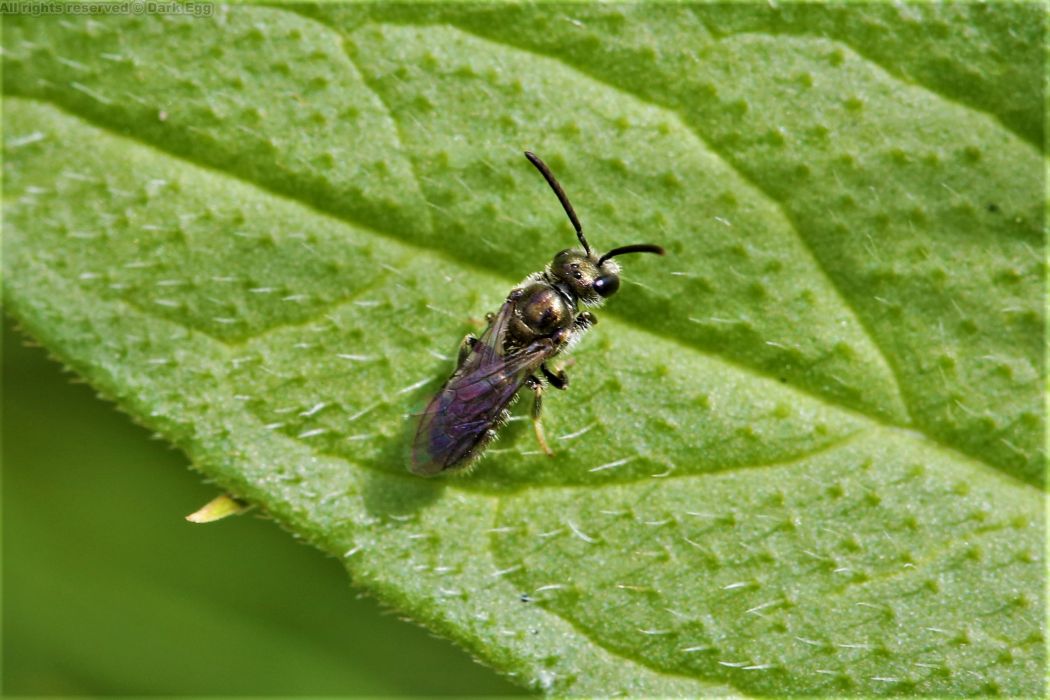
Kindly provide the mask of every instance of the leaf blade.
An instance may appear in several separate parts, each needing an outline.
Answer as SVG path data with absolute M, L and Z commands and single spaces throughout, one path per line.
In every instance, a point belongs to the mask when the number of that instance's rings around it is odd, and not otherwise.
M 845 72 L 872 91 L 873 118 L 855 129 L 847 115 L 867 107 L 841 101 L 830 120 L 857 146 L 873 124 L 892 123 L 894 80 L 827 40 L 740 35 L 715 40 L 693 27 L 713 70 L 677 85 L 668 76 L 677 64 L 607 32 L 613 64 L 583 44 L 560 61 L 540 55 L 552 41 L 577 42 L 572 29 L 534 21 L 510 39 L 490 17 L 518 9 L 372 9 L 379 22 L 370 25 L 359 7 L 316 10 L 320 23 L 273 9 L 231 8 L 229 34 L 210 24 L 193 28 L 202 47 L 182 69 L 164 70 L 146 43 L 177 48 L 189 34 L 184 24 L 132 24 L 150 39 L 123 45 L 133 70 L 111 77 L 92 66 L 113 25 L 5 23 L 5 230 L 4 278 L 8 307 L 40 338 L 128 410 L 186 450 L 201 468 L 331 554 L 343 555 L 355 581 L 537 688 L 558 692 L 767 693 L 770 682 L 802 692 L 1037 692 L 1042 644 L 1021 630 L 1043 598 L 1026 592 L 1041 580 L 1040 435 L 1038 302 L 1025 273 L 981 287 L 981 254 L 1023 271 L 1032 266 L 1032 217 L 995 226 L 951 208 L 992 188 L 1011 213 L 1034 210 L 1031 149 L 986 121 L 975 132 L 988 147 L 945 170 L 964 193 L 946 206 L 921 187 L 938 240 L 897 276 L 918 284 L 890 299 L 900 315 L 881 316 L 860 296 L 885 290 L 853 239 L 838 241 L 819 213 L 842 210 L 831 169 L 837 149 L 775 137 L 764 115 L 798 98 L 778 78 L 807 65 L 822 80 Z M 603 222 L 610 245 L 631 242 L 634 230 L 659 231 L 682 268 L 650 285 L 662 261 L 632 259 L 625 289 L 579 351 L 572 399 L 548 401 L 548 433 L 557 437 L 558 463 L 537 460 L 513 423 L 479 472 L 451 482 L 420 482 L 401 473 L 407 417 L 447 369 L 455 338 L 505 294 L 511 280 L 572 239 L 543 185 L 506 144 L 526 137 L 554 166 L 589 227 Z M 788 584 L 814 541 L 870 572 L 841 598 L 847 606 L 884 595 L 900 608 L 866 623 L 885 638 L 876 643 L 839 638 L 822 602 L 842 567 L 817 568 L 787 605 L 755 597 L 740 614 L 735 601 Z M 752 504 L 756 521 L 777 520 L 768 547 L 774 581 L 751 590 L 746 566 L 710 554 L 688 526 L 690 502 L 711 505 L 725 549 L 744 528 L 731 502 Z M 937 643 L 947 661 L 908 667 L 917 632 L 886 642 L 900 619 L 922 631 L 937 622 L 881 579 L 912 582 L 902 552 L 935 568 L 921 599 L 962 628 Z M 927 378 L 943 359 L 921 329 L 955 302 L 992 320 L 992 306 L 1016 302 L 1023 322 L 999 338 L 986 327 L 943 336 L 959 371 L 938 385 Z M 290 124 L 258 112 L 267 94 L 295 100 L 293 86 L 307 86 L 319 125 L 352 107 L 359 124 L 375 126 L 375 144 L 352 133 L 291 135 Z M 749 61 L 767 74 L 769 108 L 732 112 L 731 67 Z M 530 597 L 565 578 L 564 560 L 586 560 L 595 548 L 615 561 L 608 581 L 597 564 L 582 571 L 570 591 L 593 606 Z M 824 512 L 823 525 L 862 533 L 833 543 L 787 511 L 822 508 L 856 493 L 864 517 Z M 602 498 L 630 510 L 653 494 L 664 513 L 600 535 Z M 682 538 L 644 538 L 652 582 L 613 581 L 638 563 L 623 552 L 647 528 L 673 528 Z M 974 236 L 939 290 L 920 263 L 953 260 L 944 232 L 958 223 Z M 905 544 L 882 562 L 869 542 L 882 517 L 901 523 Z M 347 136 L 375 160 L 357 169 L 332 156 L 331 140 Z M 957 108 L 911 93 L 901 113 L 928 108 L 950 132 Z M 903 161 L 874 161 L 869 173 L 923 177 L 904 138 Z M 695 598 L 703 601 L 715 626 L 694 629 L 674 615 Z M 544 115 L 529 96 L 560 96 L 568 85 L 580 103 Z M 607 612 L 647 589 L 666 595 L 669 605 L 639 604 L 620 618 Z M 688 576 L 698 571 L 728 576 L 715 590 L 742 593 L 727 604 Z M 272 52 L 272 74 L 247 82 L 247 66 L 261 46 Z M 29 62 L 25 47 L 53 43 L 82 53 Z M 964 624 L 983 602 L 995 605 L 992 636 Z M 736 635 L 714 661 L 701 648 L 721 625 Z M 885 234 L 862 205 L 843 220 Z M 784 627 L 763 632 L 730 619 L 736 613 Z M 971 416 L 951 399 L 962 387 L 980 411 Z M 682 16 L 664 9 L 653 31 L 668 32 Z M 1000 354 L 998 376 L 979 364 L 985 351 Z M 877 244 L 917 241 L 898 227 Z M 817 668 L 809 646 L 834 659 L 833 669 Z M 625 21 L 593 8 L 587 22 Z M 910 502 L 920 481 L 937 497 Z M 792 651 L 770 662 L 769 639 Z M 980 544 L 953 545 L 959 527 Z M 855 194 L 867 185 L 867 173 L 844 189 Z M 477 144 L 456 142 L 468 123 Z M 1009 591 L 999 574 L 1019 566 Z M 668 624 L 630 624 L 634 614 Z M 683 575 L 672 563 L 696 555 Z M 719 500 L 706 492 L 736 482 Z M 786 187 L 801 173 L 801 195 Z M 741 244 L 739 230 L 763 233 Z M 775 472 L 785 488 L 761 480 Z

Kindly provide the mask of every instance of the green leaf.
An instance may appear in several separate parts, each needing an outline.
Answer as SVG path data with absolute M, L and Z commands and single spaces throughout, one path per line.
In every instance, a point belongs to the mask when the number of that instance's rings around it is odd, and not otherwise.
M 209 477 L 327 552 L 343 557 L 354 582 L 528 686 L 553 692 L 602 694 L 1041 693 L 1044 674 L 1043 184 L 1041 7 L 543 6 L 344 5 L 216 8 L 214 17 L 9 18 L 4 24 L 4 304 L 35 336 L 127 411 L 183 449 Z M 547 396 L 545 422 L 558 458 L 539 455 L 523 421 L 513 421 L 477 469 L 467 476 L 423 481 L 404 469 L 412 418 L 450 370 L 457 341 L 523 277 L 573 241 L 556 200 L 519 152 L 528 147 L 546 159 L 566 187 L 596 248 L 646 241 L 665 245 L 669 256 L 626 258 L 623 288 L 576 351 L 570 391 Z
M 449 644 L 395 618 L 373 601 L 348 594 L 345 572 L 337 559 L 320 556 L 254 513 L 203 528 L 189 525 L 181 517 L 189 507 L 215 493 L 215 486 L 186 471 L 186 460 L 98 400 L 90 388 L 76 384 L 39 348 L 25 348 L 5 322 L 3 341 L 3 693 L 5 697 L 162 695 L 172 697 L 216 696 L 355 697 L 508 696 L 516 690 Z

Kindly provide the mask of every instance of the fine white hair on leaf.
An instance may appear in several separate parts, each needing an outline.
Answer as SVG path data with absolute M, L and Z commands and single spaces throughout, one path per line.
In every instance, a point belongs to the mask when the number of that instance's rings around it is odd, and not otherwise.
M 343 353 L 338 353 L 336 356 L 341 359 L 357 362 L 364 362 L 376 359 L 375 356 L 370 355 L 366 355 Z
M 742 323 L 742 321 L 738 319 L 728 319 L 716 317 L 709 317 L 706 319 L 701 319 L 693 317 L 686 318 L 691 322 L 703 325 L 709 322 L 728 324 L 733 324 Z
M 615 588 L 639 593 L 649 593 L 653 591 L 652 587 L 641 585 L 619 583 L 615 584 Z
M 624 458 L 594 467 L 588 470 L 590 472 L 596 472 L 615 468 L 629 463 L 634 458 Z
M 100 93 L 76 81 L 70 81 L 69 86 L 74 89 L 105 105 L 112 105 L 113 101 Z
M 564 584 L 548 584 L 535 589 L 534 593 L 539 593 L 554 590 L 562 590 L 568 587 Z
M 830 561 L 831 557 L 827 555 L 823 555 L 806 549 L 802 549 L 801 552 L 806 555 L 818 560 L 823 561 Z
M 924 630 L 941 634 L 948 635 L 953 634 L 948 630 L 944 629 L 935 627 L 923 627 Z
M 346 418 L 346 422 L 352 422 L 365 415 L 376 408 L 379 404 L 377 402 L 357 411 Z
M 572 433 L 567 434 L 559 436 L 555 439 L 562 440 L 570 440 L 583 435 L 591 430 L 596 427 L 597 423 L 593 423 L 585 427 Z
M 566 520 L 566 524 L 575 536 L 585 542 L 592 544 L 598 541 L 582 532 L 572 521 Z
M 823 646 L 819 641 L 806 638 L 798 636 L 793 637 L 799 641 L 805 644 L 813 646 Z
M 752 582 L 742 581 L 738 581 L 740 582 L 735 582 L 722 586 L 722 590 L 735 590 L 752 586 L 754 584 Z
M 22 147 L 42 140 L 46 137 L 42 132 L 36 131 L 23 136 L 11 138 L 6 144 L 7 149 L 13 149 Z
M 496 571 L 490 574 L 490 577 L 496 578 L 504 576 L 508 574 L 513 573 L 522 569 L 522 565 L 516 565 L 511 567 L 504 569 Z
M 754 614 L 759 615 L 761 610 L 781 604 L 783 602 L 780 600 L 773 600 L 753 607 L 745 611 L 745 613 L 750 614 Z
M 399 395 L 403 394 L 408 393 L 425 385 L 433 381 L 433 377 L 429 377 L 420 380 L 412 384 L 401 389 L 396 392 Z

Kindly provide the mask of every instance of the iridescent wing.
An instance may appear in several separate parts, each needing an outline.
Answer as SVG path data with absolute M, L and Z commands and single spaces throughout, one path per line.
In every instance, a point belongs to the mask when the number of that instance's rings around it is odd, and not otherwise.
M 416 474 L 431 475 L 466 464 L 480 453 L 503 418 L 505 410 L 526 378 L 554 353 L 554 343 L 548 339 L 538 341 L 525 348 L 506 351 L 504 345 L 507 324 L 513 313 L 514 304 L 508 300 L 453 374 L 423 412 L 414 440 L 411 469 Z

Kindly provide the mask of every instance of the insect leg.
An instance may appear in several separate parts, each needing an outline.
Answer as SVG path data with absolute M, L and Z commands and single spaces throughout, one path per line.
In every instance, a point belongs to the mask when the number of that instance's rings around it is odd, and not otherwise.
M 459 347 L 457 362 L 457 367 L 460 367 L 472 348 L 477 344 L 478 338 L 472 334 L 468 334 L 464 338 Z
M 576 327 L 580 330 L 584 330 L 596 324 L 599 320 L 593 314 L 588 311 L 584 311 L 577 315 L 575 322 Z
M 544 453 L 553 458 L 554 454 L 547 443 L 540 419 L 542 407 L 542 394 L 543 390 L 542 383 L 539 379 L 534 376 L 529 376 L 525 381 L 526 385 L 534 391 L 534 401 L 531 413 L 534 430 L 539 444 Z
M 547 381 L 554 387 L 561 390 L 566 389 L 569 383 L 569 379 L 564 370 L 560 368 L 557 372 L 553 372 L 547 367 L 546 363 L 542 363 L 540 368 Z

